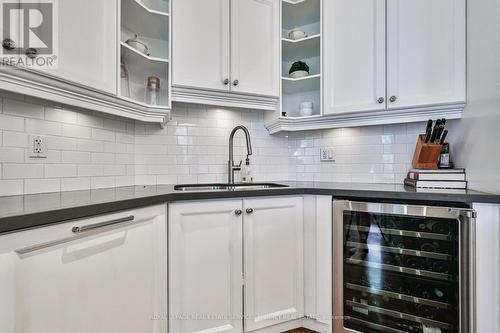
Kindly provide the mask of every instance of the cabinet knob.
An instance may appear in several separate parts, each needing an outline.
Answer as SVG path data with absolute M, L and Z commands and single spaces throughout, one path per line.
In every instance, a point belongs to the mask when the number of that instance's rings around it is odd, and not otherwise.
M 239 84 L 239 80 L 234 80 L 233 83 L 234 86 L 238 86 Z
M 15 41 L 9 38 L 5 38 L 2 43 L 2 47 L 6 50 L 14 50 L 16 48 L 16 44 Z
M 34 48 L 29 48 L 27 49 L 26 49 L 25 53 L 27 57 L 31 59 L 35 59 L 38 55 L 38 50 Z
M 243 211 L 242 213 L 242 210 L 238 209 L 236 210 L 235 211 L 235 215 L 239 216 L 242 215 Z
M 246 211 L 247 214 L 251 214 L 255 211 L 251 208 L 247 208 Z
M 377 102 L 380 104 L 383 104 L 385 102 L 385 98 L 383 97 L 379 97 L 381 98 L 378 98 Z
M 224 85 L 228 85 L 230 81 L 227 77 L 223 82 Z
M 397 101 L 397 97 L 395 96 L 391 96 L 390 98 L 390 102 L 393 103 Z

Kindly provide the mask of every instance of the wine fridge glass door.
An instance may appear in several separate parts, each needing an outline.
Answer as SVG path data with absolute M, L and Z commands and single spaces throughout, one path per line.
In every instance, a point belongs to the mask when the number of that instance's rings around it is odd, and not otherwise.
M 335 333 L 346 332 L 379 333 L 469 333 L 468 326 L 470 298 L 466 294 L 471 290 L 469 273 L 473 267 L 463 268 L 464 263 L 470 266 L 471 248 L 468 236 L 471 230 L 470 210 L 438 207 L 351 202 L 336 202 L 335 207 L 335 234 L 334 299 L 335 317 L 334 321 Z M 463 302 L 464 296 L 469 301 Z

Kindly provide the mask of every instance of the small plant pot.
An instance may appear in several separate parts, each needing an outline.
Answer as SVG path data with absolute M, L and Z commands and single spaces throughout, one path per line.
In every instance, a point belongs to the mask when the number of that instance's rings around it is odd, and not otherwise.
M 302 70 L 297 70 L 299 71 L 295 71 L 291 73 L 290 72 L 290 77 L 293 78 L 301 78 L 309 76 L 309 72 Z

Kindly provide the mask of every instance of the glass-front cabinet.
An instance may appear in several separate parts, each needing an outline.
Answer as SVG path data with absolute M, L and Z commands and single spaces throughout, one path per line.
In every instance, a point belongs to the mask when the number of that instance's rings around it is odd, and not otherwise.
M 389 333 L 465 333 L 472 324 L 471 315 L 473 265 L 471 261 L 472 245 L 469 240 L 473 232 L 473 212 L 466 209 L 372 203 L 338 202 L 336 208 L 335 290 L 336 332 Z

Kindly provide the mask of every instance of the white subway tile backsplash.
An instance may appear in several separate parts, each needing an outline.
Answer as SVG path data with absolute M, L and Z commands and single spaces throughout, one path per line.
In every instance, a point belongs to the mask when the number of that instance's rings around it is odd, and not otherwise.
M 20 117 L 16 117 L 7 115 L 0 114 L 0 129 L 4 130 L 15 131 L 24 131 L 25 125 L 25 119 Z
M 17 180 L 0 180 L 0 196 L 8 196 L 21 195 L 25 193 L 23 188 L 24 182 L 21 178 Z
M 46 164 L 45 167 L 45 178 L 59 178 L 76 177 L 77 175 L 77 165 L 63 164 Z
M 40 120 L 34 119 L 30 119 L 26 118 L 26 133 L 46 135 L 62 136 L 62 123 L 50 121 Z
M 87 164 L 91 163 L 91 153 L 89 152 L 67 151 L 63 151 L 62 154 L 62 160 L 61 158 L 62 163 L 75 164 Z
M 73 124 L 77 124 L 78 120 L 78 115 L 76 112 L 62 109 L 60 108 L 49 107 L 45 107 L 45 119 L 47 120 L 65 123 Z
M 208 182 L 225 182 L 227 177 L 228 140 L 231 129 L 235 126 L 242 124 L 248 127 L 251 133 L 254 152 L 251 163 L 255 181 L 287 180 L 351 182 L 401 182 L 409 166 L 416 136 L 426 124 L 393 125 L 284 133 L 270 136 L 264 126 L 265 111 L 237 109 L 226 109 L 200 105 L 174 104 L 172 119 L 163 130 L 158 124 L 136 122 L 96 112 L 52 107 L 40 101 L 13 94 L 2 93 L 3 101 L 0 111 L 0 195 L 91 189 L 118 186 Z M 44 135 L 48 150 L 48 157 L 44 159 L 29 158 L 29 135 Z M 239 131 L 235 137 L 235 162 L 246 158 L 245 137 Z M 322 147 L 334 148 L 335 163 L 320 162 L 319 154 Z
M 88 177 L 80 177 L 76 178 L 63 178 L 61 181 L 61 191 L 67 191 L 86 190 L 90 190 L 91 188 L 91 179 Z
M 115 154 L 109 153 L 91 153 L 91 160 L 93 164 L 114 164 L 115 162 Z
M 27 148 L 29 143 L 29 135 L 25 133 L 21 132 L 20 132 L 3 131 L 3 146 L 8 147 L 14 147 Z
M 33 194 L 40 193 L 57 192 L 61 190 L 61 179 L 24 179 L 24 193 L 29 193 Z
M 104 169 L 102 165 L 78 165 L 77 169 L 77 173 L 78 177 L 104 176 Z
M 111 176 L 107 177 L 92 177 L 91 180 L 91 189 L 111 188 L 116 186 L 116 181 L 114 176 Z
M 3 179 L 19 179 L 40 178 L 44 178 L 44 166 L 41 164 L 3 164 Z
M 0 163 L 22 163 L 24 162 L 25 154 L 25 149 L 21 148 L 1 147 L 0 148 Z
M 41 105 L 26 103 L 21 101 L 3 98 L 3 113 L 20 117 L 31 118 L 44 119 L 44 107 Z
M 78 125 L 66 124 L 62 124 L 62 135 L 66 137 L 81 138 L 85 139 L 91 137 L 92 129 L 87 127 L 85 127 Z

